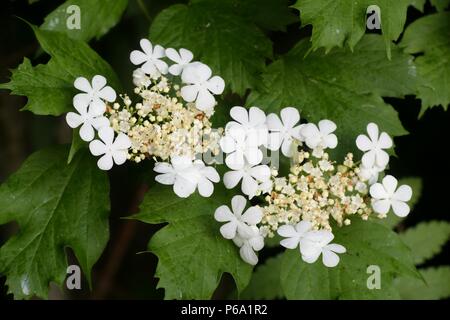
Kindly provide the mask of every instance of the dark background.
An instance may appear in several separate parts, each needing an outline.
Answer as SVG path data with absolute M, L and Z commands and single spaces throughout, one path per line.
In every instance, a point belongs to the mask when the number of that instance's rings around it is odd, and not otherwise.
M 138 222 L 119 219 L 136 212 L 139 202 L 146 190 L 146 176 L 142 176 L 135 165 L 125 165 L 110 171 L 112 209 L 110 222 L 111 228 L 111 240 L 99 261 L 93 268 L 93 292 L 86 290 L 63 292 L 55 288 L 51 291 L 51 298 L 128 299 L 158 299 L 163 297 L 163 289 L 156 290 L 157 279 L 153 278 L 157 260 L 151 253 L 135 253 L 145 251 L 150 237 L 159 228 Z M 420 101 L 411 96 L 401 99 L 386 99 L 398 112 L 403 125 L 410 134 L 395 139 L 397 158 L 391 158 L 391 173 L 398 178 L 414 176 L 423 179 L 423 193 L 416 207 L 399 229 L 414 225 L 421 221 L 438 220 L 449 220 L 448 204 L 449 194 L 447 185 L 449 181 L 448 141 L 450 130 L 449 112 L 440 107 L 431 108 L 419 120 Z M 26 97 L 10 96 L 6 90 L 0 90 L 0 183 L 18 169 L 27 156 L 41 148 L 54 144 L 70 143 L 72 131 L 66 125 L 63 117 L 36 116 L 26 111 L 19 111 L 26 103 Z M 9 70 L 17 67 L 26 56 L 35 64 L 47 62 L 48 56 L 42 52 L 30 28 L 16 17 L 23 18 L 35 25 L 40 25 L 47 14 L 64 1 L 41 0 L 31 5 L 26 1 L 3 0 L 1 5 L 0 22 L 0 83 L 7 82 L 10 74 Z M 150 0 L 142 1 L 130 0 L 127 10 L 119 24 L 98 41 L 94 40 L 89 43 L 101 56 L 111 64 L 125 84 L 131 82 L 132 65 L 128 61 L 129 52 L 136 46 L 140 38 L 147 36 L 151 21 L 158 12 L 174 3 L 187 1 L 163 0 Z M 284 53 L 302 37 L 309 37 L 311 30 L 310 26 L 300 30 L 298 23 L 289 26 L 287 32 L 275 32 L 270 34 L 276 54 Z M 0 246 L 18 229 L 14 222 L 0 227 Z M 234 287 L 231 279 L 226 275 L 215 295 L 216 299 L 223 297 Z M 450 264 L 447 245 L 441 254 L 427 262 L 425 266 Z M 0 298 L 12 299 L 4 285 L 5 278 L 0 276 Z M 408 24 L 420 17 L 422 13 L 411 7 L 408 12 Z M 261 258 L 274 253 L 279 249 L 268 249 Z M 425 9 L 425 14 L 435 12 L 428 4 Z M 74 258 L 69 251 L 69 260 Z M 82 288 L 87 288 L 86 282 Z

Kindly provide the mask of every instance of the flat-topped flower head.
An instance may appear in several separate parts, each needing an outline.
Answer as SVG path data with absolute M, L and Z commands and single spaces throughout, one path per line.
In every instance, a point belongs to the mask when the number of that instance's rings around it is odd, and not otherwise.
M 404 217 L 408 215 L 411 210 L 406 202 L 410 200 L 412 196 L 412 190 L 410 186 L 406 185 L 402 185 L 397 189 L 398 182 L 396 178 L 390 175 L 387 175 L 383 178 L 382 183 L 377 183 L 373 184 L 370 188 L 370 194 L 373 199 L 372 206 L 375 212 L 383 215 L 387 214 L 392 206 L 393 211 L 396 215 L 400 217 Z
M 300 121 L 300 115 L 297 109 L 290 107 L 288 107 L 281 110 L 280 115 L 281 115 L 281 119 L 274 113 L 268 115 L 266 121 L 269 132 L 268 143 L 267 145 L 270 150 L 275 151 L 281 148 L 282 154 L 287 157 L 291 157 L 293 153 L 293 146 L 294 140 L 300 141 L 304 140 L 300 132 L 303 125 L 297 125 Z
M 165 52 L 166 56 L 175 63 L 171 65 L 170 66 L 168 70 L 170 74 L 177 76 L 180 75 L 193 59 L 193 55 L 192 52 L 186 49 L 182 48 L 178 51 L 172 48 L 168 48 Z
M 270 168 L 266 165 L 259 165 L 253 166 L 247 163 L 245 163 L 242 168 L 232 171 L 226 172 L 223 178 L 224 184 L 226 188 L 231 189 L 237 186 L 237 185 L 242 179 L 241 189 L 244 194 L 250 197 L 248 198 L 250 199 L 256 195 L 259 188 L 260 184 L 266 183 L 270 181 L 271 172 Z
M 189 156 L 173 156 L 171 159 L 171 163 L 159 162 L 155 164 L 154 171 L 161 174 L 155 177 L 155 180 L 160 183 L 166 185 L 173 185 L 173 190 L 179 197 L 184 198 L 189 197 L 198 188 L 200 195 L 204 197 L 210 197 L 212 194 L 214 189 L 213 182 L 216 183 L 220 181 L 220 178 L 216 170 L 212 167 L 208 167 L 200 160 L 193 161 Z
M 309 148 L 314 149 L 318 148 L 323 150 L 328 148 L 333 149 L 337 146 L 338 141 L 336 135 L 333 133 L 337 128 L 335 123 L 329 120 L 323 120 L 319 121 L 318 126 L 314 124 L 310 123 L 303 126 L 300 131 L 301 134 L 304 138 L 306 144 Z
M 379 130 L 378 126 L 374 123 L 368 123 L 367 128 L 368 136 L 364 135 L 359 135 L 356 140 L 356 145 L 360 150 L 365 152 L 362 158 L 362 163 L 366 168 L 370 168 L 376 165 L 376 166 L 384 168 L 388 164 L 389 160 L 389 156 L 387 152 L 382 149 L 390 149 L 393 144 L 392 140 L 389 135 L 385 131 L 379 134 Z
M 110 86 L 106 86 L 107 82 L 105 77 L 100 75 L 95 75 L 90 84 L 89 80 L 83 77 L 78 77 L 74 82 L 74 87 L 81 91 L 85 93 L 79 93 L 73 98 L 74 104 L 89 105 L 89 108 L 96 114 L 103 114 L 106 109 L 106 105 L 105 101 L 111 102 L 115 101 L 116 97 L 116 92 Z
M 113 167 L 114 163 L 117 165 L 121 165 L 127 160 L 128 150 L 131 146 L 131 142 L 128 136 L 120 132 L 116 138 L 114 138 L 114 130 L 110 127 L 103 127 L 97 132 L 101 140 L 94 140 L 90 142 L 89 147 L 90 151 L 94 156 L 98 156 L 103 155 L 98 161 L 98 167 L 102 170 L 109 170 Z
M 95 136 L 95 131 L 102 127 L 109 126 L 109 120 L 103 116 L 103 112 L 99 112 L 99 109 L 95 108 L 89 108 L 89 107 L 85 99 L 74 99 L 73 104 L 78 113 L 72 112 L 68 112 L 66 116 L 66 121 L 68 125 L 72 128 L 76 128 L 80 126 L 79 134 L 82 140 L 88 142 L 93 140 Z
M 161 59 L 161 58 L 165 57 L 165 51 L 163 47 L 159 45 L 153 46 L 151 42 L 147 39 L 141 39 L 140 44 L 142 51 L 135 50 L 130 53 L 130 61 L 135 65 L 141 65 L 141 69 L 152 77 L 156 77 L 162 74 L 166 74 L 168 70 L 168 66 L 166 62 Z
M 213 95 L 217 95 L 223 92 L 225 85 L 224 80 L 218 76 L 211 77 L 212 73 L 211 69 L 205 64 L 198 62 L 194 62 L 185 67 L 181 77 L 183 83 L 188 85 L 181 87 L 181 97 L 187 102 L 195 102 L 196 108 L 208 114 L 212 113 L 212 111 L 216 103 L 216 101 Z
M 258 262 L 258 258 L 255 251 L 259 251 L 263 249 L 264 245 L 264 238 L 261 234 L 259 229 L 255 226 L 250 226 L 249 231 L 250 229 L 249 233 L 246 238 L 239 235 L 233 238 L 233 242 L 240 248 L 240 255 L 243 260 L 247 263 L 255 266 Z
M 261 209 L 257 206 L 250 207 L 244 212 L 247 202 L 247 201 L 243 196 L 237 195 L 232 198 L 231 207 L 231 211 L 227 205 L 223 205 L 216 209 L 214 216 L 218 222 L 227 222 L 221 226 L 220 231 L 223 237 L 227 239 L 233 239 L 238 235 L 242 238 L 246 239 L 252 236 L 254 232 L 248 227 L 254 226 L 260 222 L 262 218 L 262 214 Z

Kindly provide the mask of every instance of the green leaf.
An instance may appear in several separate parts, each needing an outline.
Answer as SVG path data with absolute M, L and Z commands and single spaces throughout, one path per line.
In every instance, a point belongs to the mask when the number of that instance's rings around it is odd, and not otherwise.
M 450 223 L 443 221 L 431 221 L 429 222 L 423 222 L 412 228 L 407 229 L 404 233 L 400 234 L 402 240 L 412 251 L 414 262 L 417 265 L 421 264 L 440 252 L 442 248 L 449 239 L 450 237 Z
M 252 92 L 247 102 L 248 106 L 257 105 L 269 112 L 277 112 L 282 108 L 289 106 L 297 107 L 301 111 L 301 115 L 309 121 L 314 122 L 325 118 L 336 122 L 339 145 L 337 150 L 341 156 L 351 151 L 358 152 L 354 141 L 358 135 L 366 131 L 366 127 L 369 122 L 376 122 L 381 128 L 392 136 L 401 135 L 406 133 L 402 126 L 394 109 L 383 101 L 381 96 L 398 97 L 414 92 L 415 86 L 414 66 L 411 62 L 412 57 L 404 54 L 394 46 L 391 61 L 385 59 L 382 38 L 377 35 L 368 35 L 358 44 L 353 53 L 343 49 L 335 50 L 326 56 L 322 50 L 310 54 L 304 58 L 309 49 L 308 42 L 302 41 L 287 54 L 269 66 L 264 76 L 265 87 L 258 92 Z
M 242 293 L 239 298 L 244 299 L 256 299 L 260 300 L 263 299 L 265 300 L 280 299 L 284 297 L 280 282 L 280 272 L 283 255 L 279 253 L 279 255 L 267 259 L 264 264 L 258 266 L 253 274 L 249 284 Z
M 289 6 L 289 0 L 247 0 L 243 1 L 239 0 L 191 0 L 191 3 L 197 3 L 210 1 L 211 2 L 220 2 L 229 5 L 234 10 L 235 14 L 240 16 L 254 23 L 262 29 L 273 31 L 286 31 L 286 26 L 299 20 L 298 16 L 293 11 Z
M 67 262 L 65 248 L 70 247 L 74 252 L 77 259 L 89 282 L 91 269 L 100 256 L 108 240 L 109 234 L 108 218 L 109 212 L 109 186 L 106 174 L 100 171 L 87 152 L 78 154 L 70 165 L 66 165 L 67 147 L 58 147 L 34 153 L 23 164 L 19 171 L 12 175 L 0 188 L 0 224 L 16 221 L 20 227 L 19 232 L 10 238 L 0 249 L 0 273 L 7 277 L 6 283 L 15 298 L 29 298 L 34 295 L 44 298 L 48 296 L 49 283 L 53 281 L 62 287 L 66 274 Z
M 91 79 L 95 74 L 100 74 L 106 77 L 109 85 L 117 90 L 121 88 L 119 80 L 110 65 L 105 61 L 83 41 L 71 39 L 61 33 L 41 30 L 35 26 L 31 26 L 43 50 L 51 56 L 50 61 L 45 65 L 32 66 L 29 60 L 25 58 L 22 64 L 12 72 L 11 81 L 0 85 L 0 89 L 10 89 L 14 95 L 27 96 L 28 101 L 23 110 L 27 110 L 39 115 L 52 115 L 57 116 L 73 109 L 72 100 L 77 91 L 73 86 L 73 82 L 77 77 L 82 76 Z
M 395 282 L 396 287 L 402 299 L 411 300 L 429 300 L 446 299 L 450 297 L 450 266 L 442 266 L 435 268 L 433 267 L 419 270 L 426 282 L 417 279 L 413 279 L 404 277 L 396 279 Z
M 287 299 L 394 299 L 398 297 L 392 283 L 393 277 L 398 274 L 412 275 L 417 276 L 417 272 L 412 261 L 409 249 L 392 230 L 375 223 L 355 219 L 350 226 L 333 229 L 336 237 L 333 241 L 346 247 L 347 252 L 340 255 L 341 260 L 335 268 L 326 268 L 320 259 L 311 265 L 302 261 L 299 249 L 287 250 L 284 254 L 281 269 L 281 284 Z M 369 265 L 376 265 L 380 267 L 381 289 L 369 289 L 367 285 L 368 278 L 372 274 L 367 271 Z
M 418 73 L 423 79 L 423 83 L 418 87 L 417 95 L 422 101 L 421 115 L 429 108 L 433 106 L 442 105 L 445 110 L 450 102 L 450 60 L 446 57 L 450 57 L 450 12 L 443 12 L 426 16 L 415 21 L 406 29 L 405 33 L 400 45 L 405 48 L 406 52 L 413 54 L 424 53 L 415 59 L 415 63 L 417 67 Z
M 407 9 L 412 0 L 398 0 L 394 1 L 390 0 L 342 0 L 338 1 L 330 0 L 297 0 L 296 4 L 292 6 L 300 11 L 302 26 L 311 24 L 313 26 L 312 39 L 312 50 L 324 47 L 328 53 L 333 47 L 342 47 L 347 44 L 352 50 L 361 39 L 366 31 L 366 11 L 369 6 L 376 5 L 381 9 L 381 29 L 388 57 L 391 58 L 391 42 L 397 39 L 403 30 L 406 19 Z
M 242 291 L 247 285 L 250 280 L 252 270 L 251 266 L 242 261 L 239 255 L 239 249 L 229 240 L 224 239 L 219 232 L 220 225 L 214 219 L 214 212 L 220 205 L 230 205 L 231 199 L 230 192 L 220 185 L 216 185 L 214 194 L 209 198 L 204 198 L 195 193 L 188 198 L 180 198 L 176 196 L 171 187 L 155 185 L 146 195 L 140 208 L 140 213 L 133 217 L 149 224 L 169 223 L 153 236 L 149 243 L 149 250 L 157 256 L 159 260 L 155 276 L 159 278 L 158 287 L 165 288 L 165 299 L 210 299 L 221 278 L 222 273 L 227 272 L 232 275 L 236 283 L 238 291 Z
M 45 30 L 62 32 L 68 35 L 70 38 L 88 41 L 94 38 L 98 39 L 109 31 L 112 27 L 116 25 L 120 19 L 128 4 L 128 0 L 68 0 L 61 5 L 48 15 L 41 26 L 41 29 Z M 75 25 L 73 19 L 79 12 L 79 26 Z
M 450 4 L 450 0 L 431 0 L 432 5 L 436 7 L 438 11 L 443 11 L 447 8 L 448 8 Z
M 271 57 L 272 53 L 271 42 L 257 26 L 238 15 L 225 3 L 207 1 L 188 5 L 174 5 L 162 11 L 155 19 L 150 29 L 150 38 L 152 42 L 159 43 L 165 46 L 172 46 L 176 48 L 184 47 L 194 52 L 195 58 L 209 65 L 215 74 L 220 75 L 225 81 L 227 86 L 234 92 L 243 95 L 247 89 L 257 87 L 261 81 L 260 74 L 265 69 L 265 59 Z
M 81 139 L 81 137 L 79 135 L 79 129 L 73 129 L 72 136 L 72 142 L 67 161 L 68 164 L 70 164 L 77 152 L 83 148 L 87 146 L 87 143 Z
M 419 200 L 421 196 L 422 192 L 422 179 L 418 177 L 408 177 L 400 179 L 398 184 L 399 186 L 404 184 L 408 185 L 412 188 L 413 194 L 412 192 L 412 197 L 410 201 L 407 202 L 410 207 L 411 211 L 412 211 Z M 402 221 L 407 217 L 400 218 L 391 211 L 387 216 L 387 217 L 383 219 L 374 218 L 374 222 L 375 221 L 384 225 L 390 228 L 394 228 Z

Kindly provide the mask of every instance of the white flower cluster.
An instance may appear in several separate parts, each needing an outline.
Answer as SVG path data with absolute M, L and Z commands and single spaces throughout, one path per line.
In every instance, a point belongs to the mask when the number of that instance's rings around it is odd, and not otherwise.
M 106 79 L 99 75 L 93 77 L 91 85 L 87 79 L 81 77 L 76 79 L 74 87 L 85 92 L 74 96 L 74 106 L 78 113 L 69 112 L 66 117 L 68 125 L 73 128 L 81 126 L 80 135 L 83 140 L 90 142 L 89 148 L 94 156 L 103 155 L 98 162 L 99 169 L 110 170 L 115 162 L 118 166 L 128 160 L 138 163 L 150 157 L 158 161 L 154 169 L 158 174 L 155 181 L 168 185 L 173 185 L 174 192 L 181 197 L 187 197 L 198 189 L 201 196 L 208 197 L 213 193 L 213 183 L 219 182 L 220 178 L 214 167 L 207 167 L 202 160 L 195 160 L 197 156 L 207 152 L 214 154 L 220 153 L 219 141 L 221 130 L 214 131 L 209 120 L 213 113 L 216 102 L 214 96 L 222 93 L 225 86 L 224 80 L 218 76 L 212 76 L 212 70 L 206 65 L 193 59 L 193 54 L 188 50 L 183 48 L 178 51 L 172 48 L 165 49 L 159 45 L 153 46 L 149 40 L 143 38 L 140 42 L 141 50 L 133 50 L 130 55 L 130 62 L 140 67 L 133 72 L 134 91 L 140 101 L 134 104 L 128 95 L 120 95 L 122 101 L 116 101 L 116 92 L 106 84 Z M 96 129 L 100 140 L 94 140 Z
M 331 243 L 334 237 L 331 226 L 331 217 L 339 226 L 351 224 L 350 216 L 358 215 L 366 221 L 374 210 L 383 219 L 391 207 L 396 215 L 405 216 L 410 212 L 406 202 L 411 199 L 412 189 L 405 185 L 397 188 L 397 180 L 388 174 L 381 183 L 376 183 L 379 175 L 388 165 L 389 157 L 385 150 L 392 147 L 392 140 L 384 131 L 380 136 L 377 124 L 370 123 L 367 128 L 369 136 L 359 135 L 356 141 L 357 147 L 365 152 L 360 165 L 354 162 L 353 154 L 349 153 L 341 166 L 329 159 L 327 149 L 337 148 L 338 140 L 334 133 L 337 128 L 335 123 L 329 120 L 320 120 L 317 125 L 312 123 L 300 124 L 300 116 L 298 110 L 290 107 L 282 109 L 279 116 L 275 114 L 266 115 L 259 107 L 247 109 L 238 106 L 231 108 L 230 115 L 233 120 L 226 125 L 220 145 L 226 156 L 225 163 L 231 170 L 224 174 L 224 185 L 231 190 L 241 182 L 241 191 L 250 199 L 259 195 L 264 204 L 255 207 L 262 215 L 250 223 L 241 217 L 242 209 L 232 218 L 229 214 L 224 218 L 224 205 L 216 210 L 215 219 L 221 222 L 230 221 L 221 228 L 222 235 L 227 239 L 244 239 L 245 229 L 251 226 L 258 237 L 273 237 L 276 233 L 285 238 L 279 244 L 290 249 L 299 248 L 303 260 L 308 263 L 313 263 L 322 255 L 323 264 L 328 267 L 335 267 L 339 262 L 338 253 L 346 253 L 346 248 L 338 244 Z M 291 158 L 291 167 L 288 177 L 277 177 L 278 173 L 277 168 L 262 164 L 264 148 L 274 151 L 280 150 L 284 156 Z M 257 246 L 248 245 L 240 251 L 243 260 L 254 265 L 258 260 L 255 251 L 259 251 L 264 244 L 264 238 L 257 242 Z

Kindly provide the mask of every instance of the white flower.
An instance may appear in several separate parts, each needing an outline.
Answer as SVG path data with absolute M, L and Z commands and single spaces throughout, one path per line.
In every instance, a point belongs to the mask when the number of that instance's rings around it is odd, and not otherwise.
M 407 216 L 410 210 L 409 206 L 405 203 L 411 199 L 412 195 L 412 190 L 410 186 L 406 185 L 402 185 L 397 189 L 398 182 L 396 178 L 390 175 L 387 175 L 383 178 L 382 183 L 377 183 L 373 184 L 370 188 L 370 194 L 373 199 L 372 206 L 375 212 L 382 214 L 387 214 L 392 205 L 393 212 L 398 216 L 403 217 Z
M 281 241 L 280 245 L 289 249 L 295 249 L 298 245 L 303 260 L 308 263 L 314 263 L 319 257 L 321 253 L 323 255 L 322 260 L 325 266 L 329 267 L 333 267 L 337 265 L 339 261 L 339 257 L 335 253 L 345 253 L 346 249 L 342 245 L 334 244 L 328 244 L 333 240 L 334 236 L 330 231 L 324 230 L 312 230 L 312 224 L 308 221 L 300 221 L 296 226 L 286 225 L 279 227 L 277 231 L 279 235 L 286 238 Z
M 227 239 L 233 239 L 238 235 L 242 238 L 247 239 L 251 238 L 254 234 L 250 227 L 260 223 L 263 215 L 260 207 L 254 206 L 249 208 L 242 214 L 247 203 L 246 199 L 242 195 L 237 195 L 232 198 L 231 204 L 232 210 L 230 212 L 229 206 L 223 205 L 216 209 L 214 216 L 218 222 L 228 222 L 221 226 L 220 231 L 223 237 Z
M 175 156 L 171 158 L 171 163 L 159 162 L 155 164 L 154 171 L 161 174 L 156 176 L 155 179 L 159 183 L 167 185 L 173 185 L 173 189 L 176 195 L 182 198 L 189 197 L 198 188 L 200 195 L 204 197 L 208 197 L 211 196 L 214 190 L 213 182 L 219 182 L 220 178 L 216 170 L 212 167 L 206 167 L 202 160 L 198 160 L 192 161 L 191 157 L 183 156 Z
M 364 181 L 368 181 L 368 184 L 371 185 L 377 182 L 378 181 L 379 173 L 384 171 L 386 169 L 383 167 L 379 167 L 375 165 L 371 167 L 367 168 L 362 163 L 360 167 L 359 177 Z
M 181 88 L 181 97 L 187 102 L 191 102 L 195 101 L 196 108 L 207 113 L 211 113 L 216 103 L 214 96 L 222 93 L 225 86 L 224 80 L 218 76 L 211 77 L 212 73 L 211 69 L 205 64 L 198 62 L 194 62 L 185 67 L 182 76 L 182 83 L 189 84 Z
M 227 153 L 225 160 L 226 165 L 233 170 L 240 170 L 247 162 L 251 165 L 257 165 L 263 160 L 263 153 L 253 139 L 246 136 L 246 131 L 241 127 L 236 126 L 227 130 L 227 134 L 221 138 L 219 142 L 221 148 L 224 153 Z
M 280 245 L 286 248 L 291 249 L 295 249 L 299 245 L 301 240 L 307 232 L 312 229 L 312 224 L 308 221 L 303 220 L 296 224 L 295 226 L 291 225 L 283 225 L 278 228 L 277 233 L 282 237 L 287 238 L 280 241 Z
M 147 74 L 153 77 L 157 76 L 160 74 L 166 74 L 168 70 L 168 66 L 166 62 L 160 59 L 165 57 L 165 51 L 163 47 L 159 45 L 155 45 L 154 49 L 151 43 L 148 39 L 140 39 L 140 45 L 143 51 L 135 50 L 131 52 L 130 57 L 130 61 L 135 65 L 141 65 L 142 63 L 141 69 Z
M 243 167 L 237 170 L 226 172 L 223 178 L 224 184 L 226 188 L 230 189 L 234 188 L 242 179 L 241 189 L 244 194 L 249 196 L 250 199 L 257 194 L 259 187 L 259 183 L 267 183 L 270 179 L 271 173 L 270 168 L 266 165 L 261 165 L 253 166 L 247 163 Z
M 290 158 L 293 154 L 293 146 L 294 140 L 302 141 L 303 139 L 300 133 L 301 128 L 305 125 L 296 125 L 300 120 L 300 115 L 297 109 L 290 107 L 288 107 L 281 110 L 280 114 L 281 116 L 281 121 L 277 114 L 268 114 L 266 121 L 269 132 L 268 142 L 267 146 L 269 150 L 276 151 L 281 147 L 282 154 Z
M 170 74 L 177 76 L 181 74 L 186 66 L 192 61 L 193 57 L 193 56 L 192 52 L 186 49 L 182 48 L 181 48 L 178 53 L 175 49 L 171 48 L 167 48 L 165 52 L 167 57 L 176 63 L 170 66 L 168 70 Z
M 94 129 L 98 130 L 102 127 L 109 126 L 109 120 L 103 116 L 103 112 L 98 112 L 99 110 L 95 108 L 88 108 L 88 105 L 85 100 L 81 99 L 74 99 L 73 104 L 78 113 L 68 112 L 66 116 L 66 121 L 68 125 L 72 128 L 76 128 L 81 125 L 79 132 L 80 136 L 83 140 L 88 142 L 93 140 L 95 136 L 95 132 Z
M 247 238 L 244 238 L 239 235 L 233 238 L 233 242 L 240 248 L 240 255 L 243 260 L 247 263 L 255 266 L 258 262 L 258 258 L 255 251 L 260 251 L 264 246 L 264 238 L 261 234 L 260 230 L 255 226 L 249 226 L 250 233 Z
M 302 240 L 300 244 L 300 251 L 302 255 L 303 260 L 308 263 L 314 263 L 319 257 L 322 253 L 322 260 L 323 264 L 327 267 L 335 267 L 339 263 L 340 257 L 335 253 L 345 253 L 347 249 L 343 246 L 338 244 L 329 244 L 334 239 L 334 235 L 330 231 L 326 230 L 319 230 L 317 231 L 310 231 L 306 233 Z
M 74 104 L 89 105 L 89 108 L 93 110 L 95 114 L 103 114 L 106 110 L 106 105 L 104 100 L 111 102 L 115 101 L 116 97 L 116 92 L 110 86 L 106 86 L 106 78 L 100 75 L 95 75 L 92 79 L 91 84 L 85 77 L 78 77 L 74 82 L 74 87 L 83 92 L 76 95 L 73 100 Z
M 101 140 L 94 140 L 89 144 L 89 148 L 91 152 L 94 156 L 98 156 L 103 155 L 98 161 L 98 167 L 102 170 L 110 170 L 114 163 L 118 165 L 122 164 L 127 160 L 128 150 L 131 146 L 131 142 L 128 136 L 122 133 L 119 133 L 115 140 L 114 137 L 114 130 L 110 127 L 103 127 L 97 132 Z
M 336 130 L 336 124 L 329 120 L 320 120 L 317 127 L 315 124 L 310 123 L 303 126 L 300 131 L 301 134 L 304 138 L 307 146 L 312 149 L 319 148 L 324 149 L 329 148 L 334 149 L 337 145 L 337 138 L 335 134 L 331 134 Z
M 369 123 L 367 126 L 367 131 L 369 136 L 363 135 L 359 135 L 356 140 L 356 144 L 359 149 L 366 152 L 362 158 L 362 164 L 367 168 L 373 167 L 375 165 L 379 167 L 384 167 L 388 164 L 389 160 L 389 154 L 382 149 L 387 149 L 391 148 L 393 144 L 392 140 L 386 132 L 382 132 L 379 136 L 379 130 L 378 126 L 374 123 Z
M 231 130 L 235 130 L 237 129 L 244 133 L 245 139 L 247 143 L 257 147 L 262 146 L 266 146 L 268 137 L 268 128 L 266 122 L 266 116 L 264 112 L 260 108 L 256 107 L 251 107 L 249 110 L 241 106 L 235 106 L 230 109 L 230 115 L 233 120 L 227 123 L 225 130 L 226 133 Z
M 151 84 L 151 80 L 141 68 L 138 68 L 133 71 L 133 83 L 136 87 L 140 87 L 142 86 L 147 87 Z

